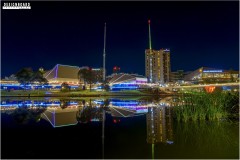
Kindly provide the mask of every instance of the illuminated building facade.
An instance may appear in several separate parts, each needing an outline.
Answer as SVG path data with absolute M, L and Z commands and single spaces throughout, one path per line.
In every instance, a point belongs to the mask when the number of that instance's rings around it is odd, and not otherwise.
M 92 70 L 96 77 L 97 81 L 98 82 L 102 82 L 103 78 L 103 68 L 92 68 Z
M 68 83 L 69 84 L 78 84 L 83 83 L 83 79 L 77 75 L 80 69 L 91 69 L 96 76 L 98 82 L 102 81 L 103 77 L 103 69 L 101 68 L 91 68 L 86 66 L 82 67 L 65 65 L 59 64 L 57 64 L 54 68 L 48 71 L 44 74 L 44 76 L 48 81 L 48 82 L 52 84 L 55 83 L 60 84 L 64 82 Z
M 204 67 L 202 67 L 198 69 L 185 76 L 184 79 L 186 81 L 191 81 L 197 83 L 201 83 L 201 82 L 205 83 L 218 82 L 235 82 L 239 80 L 239 71 L 227 70 Z
M 161 107 L 150 107 L 148 108 L 147 119 L 147 143 L 153 144 L 158 143 L 165 143 L 172 144 L 173 142 L 173 136 L 172 119 L 171 114 L 170 107 L 163 106 Z
M 151 83 L 160 83 L 162 84 L 170 81 L 171 66 L 170 63 L 170 50 L 166 49 L 155 50 L 151 49 L 146 49 L 145 52 L 145 72 L 146 76 Z
M 114 74 L 110 76 L 112 78 L 109 81 L 109 83 L 111 90 L 135 90 L 139 88 L 141 88 L 141 86 L 146 84 L 148 79 L 143 76 L 135 74 L 131 74 L 121 73 L 119 74 Z
M 73 66 L 57 64 L 54 68 L 48 71 L 44 74 L 44 78 L 46 78 L 47 79 L 49 83 L 61 83 L 65 82 L 71 84 L 78 84 L 79 82 L 78 73 L 80 68 L 77 66 Z
M 180 82 L 180 83 L 184 81 L 184 77 L 190 73 L 191 73 L 191 71 L 185 72 L 183 71 L 185 70 L 178 70 L 174 72 L 171 72 L 170 75 L 170 82 Z

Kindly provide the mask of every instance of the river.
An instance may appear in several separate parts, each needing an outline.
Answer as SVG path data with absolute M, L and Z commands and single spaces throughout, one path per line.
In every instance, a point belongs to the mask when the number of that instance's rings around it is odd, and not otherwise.
M 199 158 L 204 159 L 223 159 L 231 159 L 229 158 L 239 159 L 239 122 L 231 121 L 227 120 L 180 123 L 174 119 L 171 103 L 174 99 L 173 97 L 167 97 L 156 100 L 143 98 L 108 98 L 110 99 L 90 98 L 84 99 L 78 98 L 70 99 L 48 98 L 2 98 L 1 103 L 1 116 L 2 126 L 1 140 L 2 146 L 2 158 L 12 158 L 16 159 L 23 158 L 44 158 L 69 159 L 73 158 L 80 159 L 96 158 L 125 159 L 187 159 L 185 158 L 195 159 Z

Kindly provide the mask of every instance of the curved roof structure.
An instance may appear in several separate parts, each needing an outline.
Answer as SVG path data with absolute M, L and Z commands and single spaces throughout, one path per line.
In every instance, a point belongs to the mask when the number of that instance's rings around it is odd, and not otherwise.
M 208 78 L 223 79 L 228 79 L 230 78 L 230 74 L 235 74 L 239 75 L 239 71 L 227 70 L 220 69 L 207 67 L 201 67 L 185 76 L 184 79 L 186 81 L 192 81 L 204 78 Z M 225 74 L 229 74 L 229 76 L 223 76 L 207 77 L 202 77 L 202 73 L 207 74 L 219 74 L 223 75 Z
M 127 83 L 133 81 L 136 83 L 141 81 L 141 82 L 145 83 L 147 82 L 147 78 L 144 77 L 144 76 L 133 74 L 119 73 L 121 74 L 117 74 L 113 75 L 109 82 L 111 84 Z
M 78 72 L 80 68 L 77 66 L 71 66 L 67 65 L 57 64 L 54 68 L 48 71 L 44 74 L 44 76 L 48 81 L 53 82 L 75 82 L 73 83 L 79 82 L 78 76 Z
M 63 109 L 59 107 L 60 108 L 49 109 L 49 108 L 42 114 L 42 118 L 48 121 L 54 127 L 63 127 L 65 126 L 76 125 L 78 122 L 76 118 L 76 116 L 78 109 L 76 108 L 67 108 Z

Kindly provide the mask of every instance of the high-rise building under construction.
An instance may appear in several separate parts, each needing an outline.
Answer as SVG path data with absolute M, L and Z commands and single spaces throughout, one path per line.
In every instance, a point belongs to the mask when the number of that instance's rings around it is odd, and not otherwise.
M 168 82 L 169 82 L 171 70 L 170 59 L 170 50 L 168 49 L 153 50 L 151 44 L 151 37 L 150 24 L 150 20 L 148 20 L 149 30 L 149 49 L 146 49 L 145 52 L 145 73 L 150 83 L 158 83 L 162 84 Z

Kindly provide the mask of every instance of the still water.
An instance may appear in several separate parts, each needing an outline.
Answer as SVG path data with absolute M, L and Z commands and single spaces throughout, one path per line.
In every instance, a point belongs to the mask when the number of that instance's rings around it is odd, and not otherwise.
M 73 158 L 79 159 L 84 158 L 100 158 L 122 159 L 127 158 L 146 159 L 189 158 L 193 159 L 198 158 L 214 158 L 218 159 L 223 158 L 239 158 L 239 123 L 224 120 L 220 122 L 196 122 L 180 123 L 175 120 L 171 108 L 172 97 L 168 97 L 157 100 L 113 98 L 107 99 L 54 99 L 50 98 L 34 99 L 1 99 L 1 111 L 2 131 L 1 135 L 2 151 L 2 158 L 62 158 L 66 159 Z

